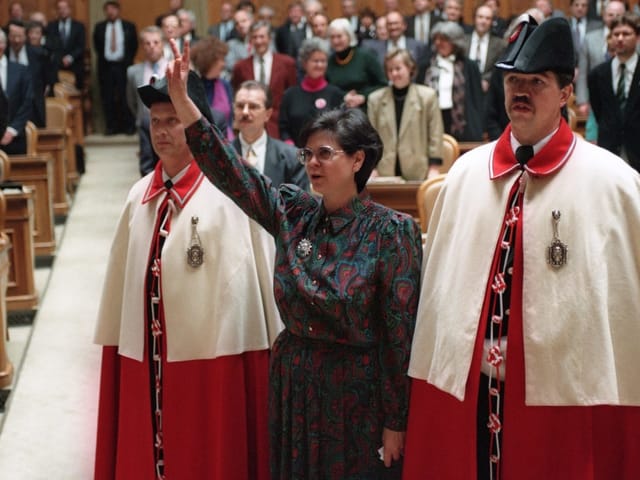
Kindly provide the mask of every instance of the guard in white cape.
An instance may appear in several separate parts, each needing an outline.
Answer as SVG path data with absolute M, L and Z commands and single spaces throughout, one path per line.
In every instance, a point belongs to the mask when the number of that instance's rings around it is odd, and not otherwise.
M 565 19 L 551 19 L 538 26 L 532 18 L 523 16 L 502 59 L 496 65 L 504 73 L 505 105 L 511 122 L 499 139 L 461 156 L 449 172 L 431 218 L 426 239 L 421 297 L 408 374 L 413 377 L 403 479 L 409 480 L 507 479 L 632 480 L 640 476 L 640 380 L 637 372 L 640 356 L 640 175 L 618 157 L 583 140 L 569 128 L 561 113 L 572 93 L 575 59 L 570 28 Z

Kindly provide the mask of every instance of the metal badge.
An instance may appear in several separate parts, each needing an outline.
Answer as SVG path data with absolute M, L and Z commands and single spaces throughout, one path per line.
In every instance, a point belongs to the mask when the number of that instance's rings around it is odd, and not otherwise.
M 561 215 L 560 211 L 554 210 L 552 213 L 552 221 L 554 234 L 554 238 L 548 248 L 547 255 L 547 262 L 554 268 L 559 268 L 563 266 L 567 263 L 568 247 L 560 240 L 558 232 L 558 226 Z
M 296 248 L 296 253 L 299 257 L 304 259 L 305 258 L 309 257 L 312 251 L 312 245 L 309 239 L 307 238 L 303 238 L 298 244 Z
M 197 231 L 197 226 L 199 218 L 195 216 L 191 216 L 191 242 L 190 246 L 187 250 L 187 262 L 191 267 L 195 268 L 199 267 L 203 264 L 204 258 L 204 249 L 202 248 L 199 235 Z

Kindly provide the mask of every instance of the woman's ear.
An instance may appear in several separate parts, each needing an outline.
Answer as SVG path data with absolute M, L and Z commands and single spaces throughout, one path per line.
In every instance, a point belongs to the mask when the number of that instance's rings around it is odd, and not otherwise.
M 354 173 L 359 171 L 362 167 L 364 163 L 365 158 L 365 154 L 364 150 L 358 150 L 354 155 L 354 160 L 353 169 Z

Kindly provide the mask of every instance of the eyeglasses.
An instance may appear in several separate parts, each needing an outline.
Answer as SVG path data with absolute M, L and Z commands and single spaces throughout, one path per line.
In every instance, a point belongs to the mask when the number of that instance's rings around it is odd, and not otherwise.
M 332 161 L 334 156 L 339 153 L 344 153 L 344 150 L 337 150 L 332 147 L 327 145 L 328 146 L 320 146 L 314 151 L 309 148 L 300 148 L 297 153 L 298 161 L 304 165 L 310 162 L 314 155 L 318 161 L 322 163 L 326 163 Z

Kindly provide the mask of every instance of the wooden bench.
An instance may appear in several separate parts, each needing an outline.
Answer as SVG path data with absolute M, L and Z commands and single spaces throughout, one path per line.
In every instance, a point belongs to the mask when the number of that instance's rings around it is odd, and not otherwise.
M 6 297 L 8 284 L 9 272 L 9 260 L 10 242 L 8 237 L 3 231 L 6 212 L 6 205 L 4 196 L 0 190 L 0 389 L 6 388 L 12 384 L 14 368 L 8 356 L 6 346 L 6 341 L 8 338 L 8 331 Z M 4 181 L 9 172 L 10 166 L 6 157 L 0 158 L 0 181 Z
M 72 118 L 73 106 L 66 99 L 59 97 L 46 97 L 47 123 L 47 129 L 54 129 L 64 131 L 64 148 L 65 170 L 65 187 L 70 195 L 73 195 L 79 182 L 79 174 L 77 170 L 75 144 L 75 140 L 72 127 Z
M 7 299 L 6 303 L 8 311 L 19 311 L 36 310 L 38 302 L 38 297 L 35 287 L 34 271 L 35 267 L 35 260 L 33 234 L 34 211 L 33 206 L 34 191 L 27 186 L 21 189 L 5 189 L 3 192 L 6 203 L 6 211 L 4 227 L 4 232 L 8 237 L 12 247 L 10 251 L 10 265 L 8 278 Z
M 51 256 L 55 254 L 56 246 L 54 223 L 53 198 L 52 194 L 53 188 L 53 158 L 48 154 L 14 155 L 8 157 L 10 168 L 9 180 L 17 182 L 32 188 L 34 192 L 33 204 L 34 208 L 34 250 L 36 256 Z
M 66 132 L 62 129 L 46 128 L 44 129 L 38 129 L 37 153 L 42 154 L 50 154 L 53 159 L 53 208 L 55 216 L 67 216 L 70 206 L 67 194 L 66 181 Z

